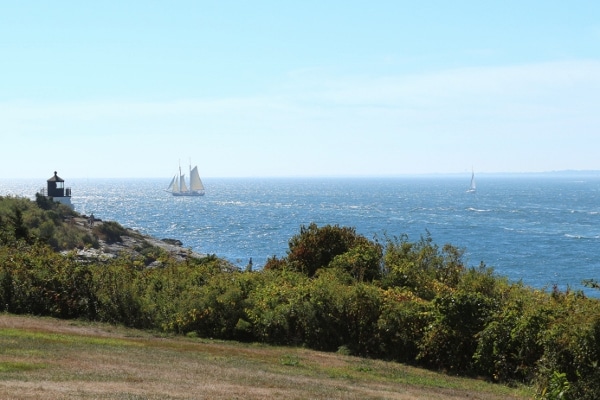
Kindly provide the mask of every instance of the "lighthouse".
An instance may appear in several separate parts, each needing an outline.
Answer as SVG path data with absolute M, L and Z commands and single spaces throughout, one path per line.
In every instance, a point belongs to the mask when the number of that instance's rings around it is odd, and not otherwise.
M 65 188 L 64 184 L 64 180 L 58 176 L 56 170 L 53 176 L 47 180 L 47 184 L 46 197 L 56 202 L 59 202 L 63 204 L 68 206 L 73 209 L 74 208 L 71 202 L 71 188 Z

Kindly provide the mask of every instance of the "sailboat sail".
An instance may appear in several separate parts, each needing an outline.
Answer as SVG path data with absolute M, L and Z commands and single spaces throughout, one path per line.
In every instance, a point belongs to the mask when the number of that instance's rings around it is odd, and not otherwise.
M 167 188 L 167 191 L 175 191 L 178 187 L 178 183 L 176 182 L 177 176 L 174 176 L 169 184 Z
M 472 193 L 476 191 L 476 185 L 474 171 L 472 171 L 472 173 L 470 185 L 469 189 L 466 191 Z
M 190 165 L 190 174 L 189 189 L 186 183 L 185 174 L 181 174 L 181 166 L 179 169 L 179 173 L 174 176 L 168 186 L 166 190 L 168 192 L 175 196 L 200 196 L 204 195 L 204 186 L 200 178 L 198 170 L 196 165 L 192 170 Z
M 190 190 L 195 191 L 203 191 L 204 187 L 199 175 L 199 173 L 196 165 L 191 171 L 190 174 Z
M 184 192 L 188 192 L 188 188 L 187 188 L 185 180 L 185 174 L 182 174 L 180 177 L 180 182 L 179 191 L 183 193 Z

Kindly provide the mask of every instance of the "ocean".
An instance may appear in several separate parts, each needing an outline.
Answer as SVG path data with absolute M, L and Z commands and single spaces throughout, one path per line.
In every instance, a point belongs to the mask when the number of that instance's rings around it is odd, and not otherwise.
M 252 257 L 254 269 L 260 268 L 270 256 L 285 257 L 289 239 L 300 231 L 300 227 L 313 222 L 320 226 L 327 224 L 354 227 L 356 231 L 370 239 L 408 235 L 410 242 L 428 234 L 440 247 L 448 243 L 465 250 L 464 259 L 468 266 L 477 266 L 482 262 L 495 269 L 496 273 L 533 287 L 549 289 L 556 285 L 561 289 L 583 290 L 589 296 L 600 297 L 600 292 L 582 287 L 582 279 L 600 279 L 600 173 L 565 173 L 560 174 L 504 175 L 481 175 L 477 177 L 477 193 L 467 193 L 470 175 L 387 178 L 297 178 L 292 179 L 224 178 L 203 178 L 207 193 L 202 197 L 174 197 L 164 191 L 170 179 L 66 179 L 65 185 L 72 188 L 72 202 L 78 212 L 113 221 L 155 237 L 180 239 L 186 247 L 201 253 L 214 254 L 244 268 Z M 0 196 L 13 195 L 33 198 L 36 191 L 45 186 L 45 179 L 21 181 L 2 179 L 0 183 Z

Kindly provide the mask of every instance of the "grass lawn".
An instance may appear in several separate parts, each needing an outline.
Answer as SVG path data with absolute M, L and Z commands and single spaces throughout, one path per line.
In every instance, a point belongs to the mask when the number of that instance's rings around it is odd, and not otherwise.
M 453 377 L 396 363 L 372 360 L 302 349 L 159 335 L 110 325 L 5 314 L 0 314 L 0 399 L 276 399 L 504 399 L 531 399 L 534 393 L 528 388 L 515 389 L 478 380 Z

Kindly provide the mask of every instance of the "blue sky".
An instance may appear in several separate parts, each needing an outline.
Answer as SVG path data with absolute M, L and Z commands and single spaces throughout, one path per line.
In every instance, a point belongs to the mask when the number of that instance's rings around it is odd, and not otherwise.
M 0 178 L 47 178 L 56 169 L 63 178 L 125 177 L 171 177 L 180 161 L 185 167 L 191 159 L 205 177 L 329 176 L 390 176 L 412 174 L 486 172 L 526 172 L 600 169 L 600 2 L 594 1 L 334 1 L 26 1 L 8 1 L 0 3 Z

